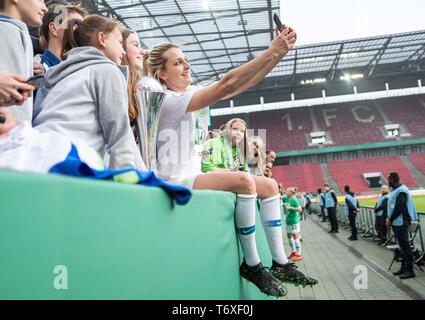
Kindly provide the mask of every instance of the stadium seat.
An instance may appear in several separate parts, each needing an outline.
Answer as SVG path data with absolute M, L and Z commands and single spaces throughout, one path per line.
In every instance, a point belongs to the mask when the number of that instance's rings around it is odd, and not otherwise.
M 222 124 L 235 117 L 242 117 L 247 123 L 250 129 L 267 129 L 267 148 L 279 151 L 313 149 L 319 146 L 309 146 L 309 136 L 312 131 L 323 131 L 328 132 L 333 143 L 320 146 L 327 147 L 364 144 L 374 142 L 387 141 L 392 138 L 385 137 L 384 125 L 389 124 L 400 124 L 410 134 L 397 139 L 408 139 L 421 138 L 425 136 L 425 100 L 417 97 L 399 97 L 401 98 L 381 99 L 374 101 L 361 101 L 320 106 L 285 109 L 226 116 L 212 117 L 212 128 L 217 128 Z M 307 109 L 311 108 L 312 112 Z
M 380 105 L 391 122 L 401 124 L 407 131 L 411 135 L 407 138 L 421 138 L 425 136 L 425 125 L 423 120 L 425 117 L 425 98 L 420 98 L 413 96 L 415 97 L 402 97 L 398 98 L 384 99 L 379 101 Z
M 360 102 L 341 104 L 333 106 L 333 105 L 322 106 L 314 108 L 314 113 L 318 123 L 320 130 L 329 132 L 334 146 L 363 144 L 365 143 L 383 141 L 385 138 L 379 129 L 379 127 L 384 125 L 384 121 L 373 103 L 369 101 L 360 101 Z
M 413 154 L 409 154 L 408 157 L 413 163 L 418 170 L 424 174 L 425 174 L 425 154 L 423 153 L 411 153 Z
M 374 172 L 381 172 L 386 177 L 389 173 L 394 171 L 399 173 L 402 178 L 403 183 L 410 187 L 417 187 L 419 186 L 416 181 L 412 176 L 409 170 L 402 161 L 399 156 L 387 156 L 385 157 L 376 157 L 361 159 L 333 161 L 328 163 L 329 169 L 333 178 L 337 182 L 341 189 L 346 185 L 350 185 L 351 189 L 356 192 L 366 192 L 370 190 L 363 176 L 363 173 Z
M 316 190 L 325 183 L 325 181 L 321 169 L 320 164 L 316 163 L 314 164 L 301 164 L 282 166 L 277 166 L 273 167 L 273 175 L 276 180 L 283 185 L 284 188 L 293 187 L 298 187 L 299 191 L 306 192 L 312 192 Z

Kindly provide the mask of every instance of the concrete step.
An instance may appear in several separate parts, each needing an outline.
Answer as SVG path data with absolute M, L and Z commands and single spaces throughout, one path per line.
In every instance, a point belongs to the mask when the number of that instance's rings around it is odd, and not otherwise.
M 320 164 L 323 175 L 326 183 L 330 185 L 330 187 L 334 188 L 335 192 L 338 194 L 342 194 L 341 189 L 340 190 L 338 183 L 332 178 L 328 165 L 325 163 L 321 163 L 323 164 Z
M 406 156 L 400 156 L 400 157 L 403 162 L 407 167 L 409 169 L 413 176 L 416 180 L 421 186 L 425 186 L 425 176 L 422 172 L 418 170 L 412 161 Z

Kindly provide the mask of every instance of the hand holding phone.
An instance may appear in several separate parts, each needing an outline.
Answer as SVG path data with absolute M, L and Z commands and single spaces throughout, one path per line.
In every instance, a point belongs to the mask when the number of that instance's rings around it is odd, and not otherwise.
M 276 25 L 280 32 L 284 32 L 283 31 L 285 27 L 284 23 L 283 25 L 280 19 L 278 14 L 276 13 L 275 12 L 273 18 Z
M 38 88 L 43 86 L 45 81 L 45 79 L 44 75 L 39 74 L 29 78 L 26 82 L 26 83 L 31 85 L 35 88 L 33 89 L 38 89 Z

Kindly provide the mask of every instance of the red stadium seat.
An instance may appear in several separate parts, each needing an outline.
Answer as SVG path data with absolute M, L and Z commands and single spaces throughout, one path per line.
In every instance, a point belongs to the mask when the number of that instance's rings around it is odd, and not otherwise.
M 217 128 L 223 123 L 234 117 L 241 117 L 246 121 L 250 129 L 267 129 L 267 148 L 278 151 L 300 150 L 316 148 L 319 146 L 309 146 L 309 136 L 312 131 L 324 131 L 329 133 L 333 143 L 321 147 L 326 147 L 363 144 L 390 140 L 385 135 L 384 124 L 400 124 L 410 135 L 400 136 L 401 140 L 425 137 L 425 98 L 417 97 L 405 97 L 354 102 L 310 107 L 305 107 L 259 112 L 237 115 L 213 117 L 213 128 Z
M 383 127 L 385 123 L 373 102 L 368 101 L 348 103 L 345 104 L 321 106 L 314 109 L 315 116 L 318 122 L 319 127 L 322 131 L 326 131 L 330 133 L 333 144 L 337 146 L 362 144 L 370 142 L 376 142 L 385 140 L 384 136 L 378 128 Z
M 413 154 L 409 154 L 408 157 L 414 164 L 418 170 L 425 174 L 425 154 L 423 153 L 411 153 Z
M 407 138 L 421 138 L 425 136 L 425 125 L 424 121 L 425 117 L 425 98 L 411 97 L 404 97 L 400 98 L 383 99 L 379 101 L 379 102 L 389 119 L 393 123 L 397 123 L 403 126 L 411 136 Z
M 321 169 L 320 164 L 316 163 L 311 164 L 302 164 L 282 166 L 273 166 L 273 175 L 276 180 L 283 185 L 284 188 L 293 187 L 298 187 L 299 191 L 308 192 L 314 192 L 324 184 L 325 182 Z
M 409 170 L 402 161 L 399 156 L 388 156 L 384 157 L 376 157 L 363 159 L 334 161 L 327 163 L 333 179 L 337 182 L 341 189 L 346 185 L 350 185 L 351 189 L 356 192 L 365 192 L 370 190 L 363 176 L 363 173 L 380 172 L 386 177 L 389 173 L 394 171 L 399 173 L 402 179 L 402 182 L 409 187 L 416 187 L 420 186 L 412 176 Z

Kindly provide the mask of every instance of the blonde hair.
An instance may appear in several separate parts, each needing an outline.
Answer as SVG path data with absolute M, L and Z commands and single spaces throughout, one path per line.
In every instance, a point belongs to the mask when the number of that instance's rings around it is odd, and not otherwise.
M 259 136 L 253 136 L 249 138 L 249 143 L 253 143 L 252 144 L 256 143 L 257 144 L 257 148 L 259 152 L 262 152 L 265 156 L 265 152 L 264 143 L 261 137 Z
M 295 187 L 290 187 L 286 189 L 286 192 L 290 192 L 294 195 L 297 193 L 295 189 Z
M 258 151 L 257 155 L 249 153 L 249 157 L 252 159 L 251 162 L 252 166 L 251 171 L 254 175 L 263 176 L 264 174 L 264 170 L 265 166 L 264 164 L 266 156 L 265 155 L 265 148 L 263 140 L 258 136 L 253 136 L 248 139 L 248 143 L 249 147 L 253 147 L 256 143 L 256 147 Z
M 247 157 L 248 149 L 248 142 L 247 144 L 248 139 L 247 126 L 246 122 L 242 119 L 238 118 L 233 118 L 226 123 L 224 130 L 219 133 L 224 136 L 229 140 L 231 140 L 231 133 L 232 127 L 234 123 L 238 122 L 244 125 L 245 128 L 244 133 L 243 143 L 242 147 L 238 146 L 238 154 L 240 161 L 244 161 L 245 167 L 247 166 L 248 155 Z
M 233 124 L 237 122 L 238 122 L 244 125 L 245 128 L 244 133 L 244 138 L 247 138 L 247 126 L 246 122 L 242 119 L 238 118 L 233 118 L 226 123 L 224 129 L 221 133 L 227 136 L 227 137 L 231 136 L 231 132 Z
M 149 76 L 154 78 L 164 85 L 164 81 L 160 77 L 160 73 L 164 71 L 167 61 L 164 57 L 164 53 L 170 49 L 175 48 L 180 48 L 180 46 L 176 44 L 170 43 L 163 43 L 153 47 L 151 50 L 146 51 L 144 56 L 143 71 L 143 76 Z

